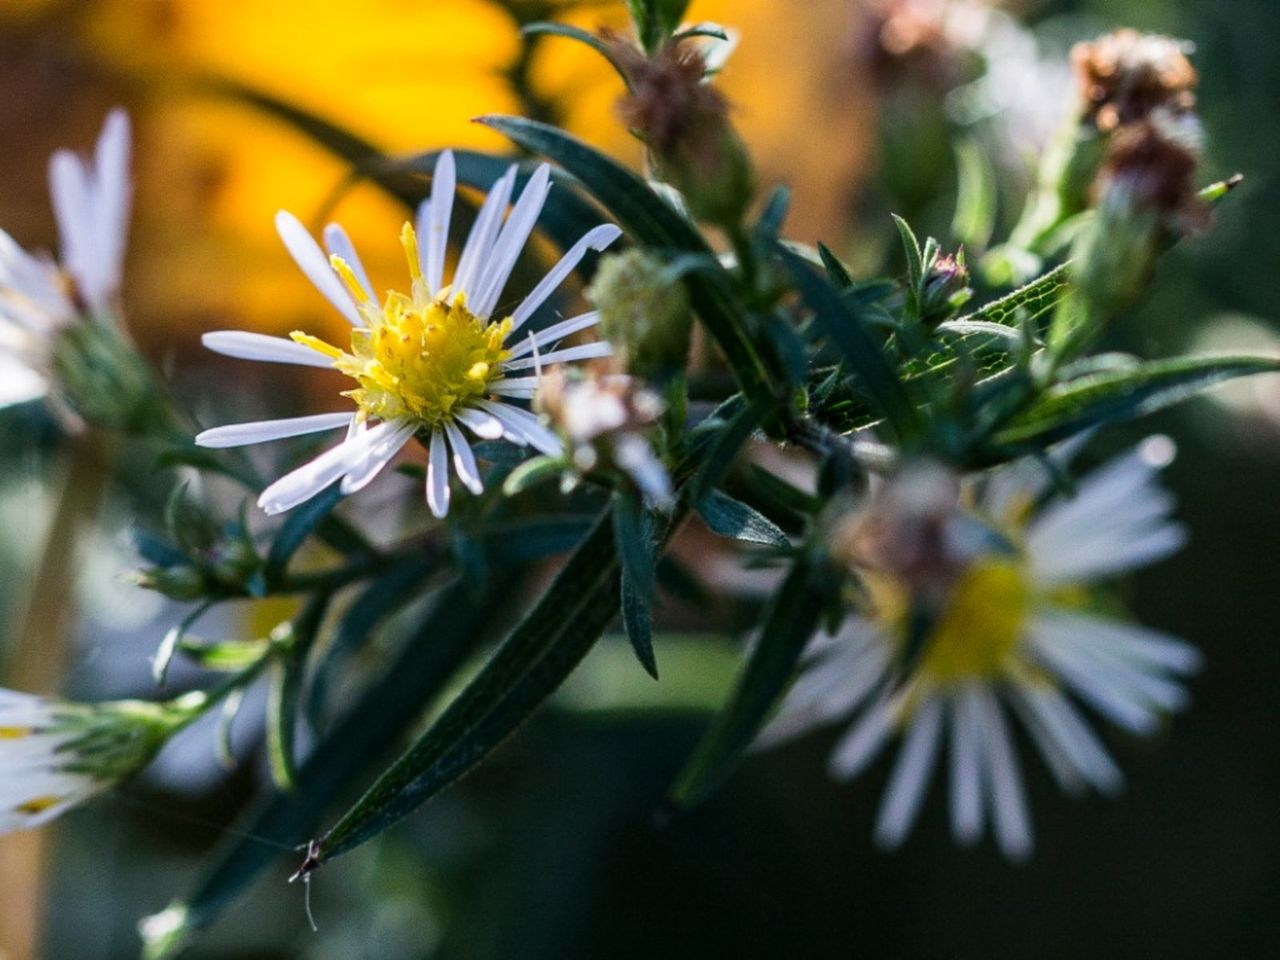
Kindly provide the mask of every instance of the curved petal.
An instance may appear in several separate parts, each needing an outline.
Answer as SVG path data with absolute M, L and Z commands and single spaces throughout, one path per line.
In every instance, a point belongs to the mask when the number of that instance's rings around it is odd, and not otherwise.
M 208 429 L 197 435 L 194 442 L 199 446 L 214 448 L 227 448 L 254 444 L 316 433 L 349 425 L 354 416 L 349 412 L 345 412 L 235 424 Z
M 332 359 L 304 345 L 288 339 L 243 331 L 215 331 L 204 334 L 201 339 L 204 346 L 214 352 L 235 358 L 266 362 L 281 363 L 331 369 L 333 365 Z
M 600 251 L 605 249 L 621 236 L 622 230 L 614 224 L 603 224 L 594 228 L 577 241 L 561 259 L 534 288 L 512 315 L 514 330 L 527 321 L 533 314 L 551 295 L 578 265 L 589 250 Z

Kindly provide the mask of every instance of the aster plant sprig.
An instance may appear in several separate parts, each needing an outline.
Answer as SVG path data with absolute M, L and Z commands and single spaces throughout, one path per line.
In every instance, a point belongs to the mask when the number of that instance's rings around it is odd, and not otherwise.
M 647 168 L 640 174 L 551 124 L 499 115 L 479 119 L 529 157 L 513 160 L 459 149 L 394 159 L 324 120 L 261 95 L 250 101 L 307 132 L 404 204 L 407 287 L 381 291 L 340 225 L 314 231 L 286 211 L 275 220 L 284 249 L 351 329 L 335 342 L 302 329 L 283 339 L 248 331 L 208 331 L 205 346 L 237 359 L 310 368 L 343 400 L 302 415 L 207 427 L 160 457 L 180 470 L 160 531 L 139 534 L 140 584 L 192 606 L 154 657 L 158 684 L 178 658 L 204 670 L 204 690 L 148 706 L 63 707 L 0 692 L 0 764 L 15 743 L 37 791 L 0 794 L 0 826 L 31 826 L 145 764 L 171 734 L 217 702 L 235 707 L 255 683 L 270 689 L 263 733 L 275 781 L 238 831 L 187 894 L 142 926 L 152 956 L 170 956 L 228 905 L 268 863 L 257 839 L 301 848 L 300 878 L 382 833 L 473 769 L 551 697 L 615 624 L 652 678 L 665 682 L 663 604 L 691 526 L 704 525 L 734 560 L 769 572 L 736 678 L 669 792 L 663 813 L 675 817 L 727 783 L 744 756 L 824 724 L 853 719 L 831 758 L 832 773 L 850 779 L 896 739 L 903 740 L 874 831 L 885 847 L 904 843 L 945 754 L 952 833 L 968 844 L 990 831 L 1009 858 L 1029 856 L 1033 837 L 1009 723 L 1021 724 L 1064 789 L 1118 790 L 1120 766 L 1094 733 L 1095 721 L 1146 735 L 1187 702 L 1185 683 L 1200 659 L 1190 644 L 1096 612 L 1096 582 L 1166 557 L 1183 543 L 1170 498 L 1154 480 L 1170 449 L 1162 438 L 1074 483 L 1081 446 L 1100 429 L 1163 408 L 1224 379 L 1280 369 L 1265 356 L 1140 358 L 1090 351 L 1152 282 L 1155 258 L 1187 232 L 1208 226 L 1180 45 L 1122 34 L 1076 54 L 1089 93 L 1069 117 L 1071 162 L 1047 156 L 1042 190 L 1000 253 L 973 264 L 955 238 L 922 237 L 903 219 L 881 225 L 900 247 L 900 276 L 859 278 L 833 246 L 787 238 L 788 189 L 766 191 L 717 81 L 727 33 L 714 25 L 682 23 L 686 2 L 628 2 L 635 37 L 535 26 L 588 44 L 618 70 L 620 121 L 645 144 Z M 226 600 L 296 597 L 300 610 L 260 637 L 200 638 L 205 615 Z M 0 258 L 23 303 L 50 300 L 51 267 L 14 254 Z M 59 760 L 108 743 L 93 784 Z M 38 372 L 67 386 L 85 371 L 83 358 Z M 72 249 L 68 270 L 90 291 L 96 276 Z M 272 472 L 238 449 L 271 440 Z M 1010 290 L 989 281 L 1012 264 L 1029 272 Z M 306 438 L 333 430 L 343 438 L 318 453 Z M 1076 218 L 1070 254 L 1050 236 Z M 392 475 L 413 477 L 415 496 L 399 497 Z M 345 685 L 355 658 L 378 665 Z M 544 264 L 536 233 L 558 250 Z M 213 477 L 238 485 L 229 499 Z

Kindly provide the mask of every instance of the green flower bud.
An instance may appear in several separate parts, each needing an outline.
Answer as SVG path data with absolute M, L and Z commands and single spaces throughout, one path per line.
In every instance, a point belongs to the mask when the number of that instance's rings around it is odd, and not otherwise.
M 973 296 L 973 290 L 968 285 L 970 275 L 962 249 L 955 255 L 938 256 L 926 269 L 921 290 L 920 314 L 922 323 L 931 327 L 949 318 Z
M 684 368 L 690 344 L 691 318 L 688 294 L 682 281 L 669 277 L 666 265 L 658 256 L 644 250 L 634 249 L 623 253 L 607 255 L 601 261 L 587 295 L 600 312 L 599 331 L 619 350 L 620 358 L 630 371 L 655 379 L 662 379 Z
M 52 366 L 62 394 L 69 406 L 88 423 L 111 430 L 129 433 L 144 433 L 156 426 L 165 416 L 165 407 L 157 385 L 147 364 L 123 333 L 112 324 L 94 319 L 85 319 L 66 327 L 54 342 Z
M 130 578 L 140 587 L 157 591 L 170 598 L 182 602 L 189 602 L 203 598 L 208 592 L 206 580 L 204 574 L 194 566 L 183 564 L 168 567 L 155 567 L 137 571 Z

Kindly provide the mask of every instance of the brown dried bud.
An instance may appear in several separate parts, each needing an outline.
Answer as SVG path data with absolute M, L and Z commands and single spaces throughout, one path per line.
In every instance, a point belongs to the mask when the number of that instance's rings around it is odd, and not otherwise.
M 1187 55 L 1192 48 L 1190 44 L 1157 34 L 1142 34 L 1128 28 L 1102 36 L 1098 40 L 1076 44 L 1071 55 L 1083 106 L 1082 121 L 1095 125 L 1102 133 L 1109 133 L 1118 127 L 1145 118 L 1161 107 L 1188 113 L 1196 107 L 1194 91 L 1199 78 Z
M 668 44 L 652 56 L 646 56 L 628 42 L 606 36 L 616 60 L 629 80 L 629 93 L 618 102 L 619 117 L 649 146 L 659 175 L 683 193 L 693 216 L 718 224 L 737 222 L 754 192 L 752 171 L 744 148 L 728 119 L 729 103 L 707 80 L 707 64 L 701 51 L 691 44 Z

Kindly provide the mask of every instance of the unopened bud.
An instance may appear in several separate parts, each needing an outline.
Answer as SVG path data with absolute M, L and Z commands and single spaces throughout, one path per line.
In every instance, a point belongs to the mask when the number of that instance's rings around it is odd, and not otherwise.
M 1205 228 L 1209 217 L 1208 206 L 1199 198 L 1194 178 L 1199 164 L 1199 125 L 1193 115 L 1160 110 L 1144 120 L 1124 126 L 1114 133 L 1095 186 L 1096 219 L 1077 241 L 1075 256 L 1077 280 L 1088 297 L 1106 312 L 1125 308 L 1137 299 L 1149 281 L 1159 252 L 1171 241 Z
M 728 118 L 729 105 L 722 94 L 707 82 L 707 66 L 701 50 L 690 44 L 669 44 L 648 58 L 627 43 L 613 42 L 615 57 L 628 78 L 630 90 L 617 106 L 622 119 L 649 147 L 657 175 L 683 193 L 690 213 L 698 219 L 722 226 L 737 226 L 754 194 L 754 173 L 745 147 Z
M 62 396 L 73 410 L 88 423 L 108 429 L 128 433 L 144 433 L 165 414 L 156 383 L 146 363 L 124 334 L 113 325 L 95 319 L 85 318 L 66 327 L 55 340 L 51 362 Z
M 970 275 L 962 249 L 957 254 L 940 256 L 927 269 L 922 286 L 920 309 L 922 322 L 931 327 L 949 318 L 973 296 L 973 290 L 968 285 Z
M 156 591 L 174 600 L 181 602 L 189 602 L 203 598 L 208 592 L 205 578 L 202 572 L 193 566 L 185 564 L 180 564 L 168 567 L 154 567 L 137 571 L 130 576 L 131 581 L 142 588 Z
M 657 379 L 663 379 L 684 368 L 690 344 L 691 319 L 688 295 L 682 280 L 671 278 L 664 261 L 651 253 L 636 248 L 623 253 L 606 255 L 601 262 L 586 296 L 600 311 L 599 332 L 617 348 L 624 366 L 631 371 Z

